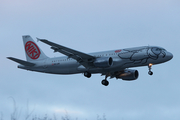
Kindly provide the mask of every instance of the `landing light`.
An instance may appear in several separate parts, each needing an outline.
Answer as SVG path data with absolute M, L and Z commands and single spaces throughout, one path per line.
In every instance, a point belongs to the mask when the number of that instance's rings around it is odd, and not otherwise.
M 149 63 L 149 67 L 150 67 L 154 64 L 151 63 Z

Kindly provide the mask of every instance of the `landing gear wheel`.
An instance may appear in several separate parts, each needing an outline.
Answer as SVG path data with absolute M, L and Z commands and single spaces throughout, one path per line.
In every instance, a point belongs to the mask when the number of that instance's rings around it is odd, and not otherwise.
M 148 72 L 149 75 L 153 75 L 153 72 L 151 71 Z
M 102 82 L 101 82 L 104 86 L 108 86 L 109 84 L 110 83 L 106 80 L 102 80 Z
M 87 72 L 84 72 L 84 76 L 88 78 L 92 77 L 91 76 L 91 73 Z

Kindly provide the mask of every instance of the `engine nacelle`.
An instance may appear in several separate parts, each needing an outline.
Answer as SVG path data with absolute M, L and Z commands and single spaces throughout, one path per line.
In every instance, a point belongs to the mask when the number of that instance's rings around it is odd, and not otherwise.
M 131 81 L 132 80 L 136 80 L 138 78 L 139 74 L 140 73 L 136 70 L 132 70 L 128 69 L 129 70 L 124 70 L 124 72 L 117 76 L 117 78 L 121 78 L 123 80 Z
M 100 57 L 102 58 L 97 58 L 94 62 L 93 64 L 97 67 L 101 68 L 105 68 L 109 67 L 113 65 L 113 59 L 110 57 Z

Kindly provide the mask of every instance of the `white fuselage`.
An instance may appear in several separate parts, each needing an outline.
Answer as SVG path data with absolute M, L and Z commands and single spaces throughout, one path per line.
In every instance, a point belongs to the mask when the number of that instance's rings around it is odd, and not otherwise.
M 100 68 L 96 67 L 90 68 L 86 68 L 74 59 L 66 57 L 60 57 L 48 58 L 44 60 L 36 60 L 36 65 L 32 67 L 25 66 L 21 65 L 18 66 L 18 68 L 26 69 L 28 70 L 42 72 L 46 73 L 59 74 L 71 74 L 82 73 L 86 71 L 90 72 L 91 73 L 100 73 L 114 71 L 114 72 L 123 70 L 126 68 L 142 66 L 146 66 L 150 63 L 153 64 L 157 64 L 165 62 L 171 59 L 172 58 L 172 54 L 164 49 L 160 47 L 152 46 L 143 46 L 145 47 L 140 47 L 130 48 L 118 50 L 111 50 L 111 51 L 92 53 L 88 55 L 91 55 L 97 57 L 110 57 L 113 59 L 113 63 L 112 66 L 105 68 Z

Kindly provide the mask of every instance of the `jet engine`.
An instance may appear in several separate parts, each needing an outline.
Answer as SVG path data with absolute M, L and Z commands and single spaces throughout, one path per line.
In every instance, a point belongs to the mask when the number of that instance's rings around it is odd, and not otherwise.
M 97 67 L 102 68 L 106 68 L 112 66 L 113 64 L 113 59 L 110 57 L 102 57 L 100 58 L 96 58 L 96 60 L 92 63 Z
M 126 69 L 126 70 L 123 71 L 123 72 L 116 76 L 116 78 L 121 78 L 123 80 L 131 81 L 132 80 L 136 80 L 138 78 L 139 74 L 137 70 Z

